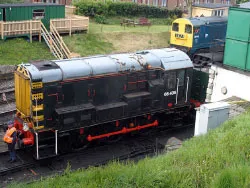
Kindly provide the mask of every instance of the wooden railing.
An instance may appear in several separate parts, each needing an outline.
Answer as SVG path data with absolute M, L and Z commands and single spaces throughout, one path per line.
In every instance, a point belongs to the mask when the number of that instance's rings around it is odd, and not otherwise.
M 69 33 L 70 37 L 72 33 L 72 32 L 79 31 L 87 31 L 89 26 L 89 19 L 88 17 L 78 16 L 72 16 L 74 17 L 59 19 L 53 19 L 50 21 L 54 26 L 59 33 Z
M 41 21 L 39 20 L 27 20 L 29 21 L 24 21 L 6 22 L 0 22 L 0 33 L 1 39 L 4 39 L 5 37 L 12 36 L 24 35 L 28 35 L 30 36 L 30 40 L 32 40 L 32 36 L 35 35 L 39 35 L 41 32 Z
M 50 26 L 50 30 L 51 34 L 55 40 L 56 42 L 57 40 L 57 44 L 62 53 L 63 53 L 64 57 L 64 58 L 69 59 L 70 57 L 71 52 L 70 51 L 67 46 L 64 42 L 62 38 L 53 24 L 51 22 Z
M 55 41 L 58 39 L 55 39 L 51 33 L 47 31 L 46 27 L 42 24 L 41 25 L 42 37 L 43 37 L 46 43 L 50 49 L 50 50 L 54 56 L 58 59 L 63 59 L 65 58 L 63 53 L 58 44 L 58 41 Z

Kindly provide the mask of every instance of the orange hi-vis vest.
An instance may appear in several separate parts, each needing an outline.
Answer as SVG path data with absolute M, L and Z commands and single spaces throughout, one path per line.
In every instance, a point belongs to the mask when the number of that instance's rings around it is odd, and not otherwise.
M 3 141 L 10 144 L 11 142 L 12 144 L 13 138 L 11 136 L 16 130 L 15 126 L 14 128 L 13 126 L 12 128 L 7 130 L 5 135 L 4 136 Z

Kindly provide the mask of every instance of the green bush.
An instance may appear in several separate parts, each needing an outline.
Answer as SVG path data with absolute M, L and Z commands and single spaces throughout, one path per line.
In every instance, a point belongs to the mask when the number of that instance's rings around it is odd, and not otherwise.
M 0 0 L 0 4 L 11 3 L 22 3 L 25 1 L 23 0 Z
M 95 17 L 95 15 L 114 16 L 141 16 L 151 18 L 162 18 L 177 17 L 181 17 L 182 15 L 182 11 L 178 9 L 170 10 L 169 10 L 165 8 L 160 8 L 153 6 L 143 5 L 139 5 L 135 3 L 127 2 L 108 2 L 106 3 L 98 1 L 99 2 L 91 1 L 81 0 L 77 2 L 74 4 L 76 5 L 78 14 L 84 15 L 86 16 Z
M 101 24 L 107 24 L 108 23 L 106 17 L 102 15 L 95 15 L 95 22 Z

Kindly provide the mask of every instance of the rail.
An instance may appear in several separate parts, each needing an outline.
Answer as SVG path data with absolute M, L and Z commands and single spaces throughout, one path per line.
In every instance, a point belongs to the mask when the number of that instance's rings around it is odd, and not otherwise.
M 0 24 L 0 33 L 1 39 L 5 39 L 5 38 L 10 36 L 25 35 L 29 35 L 30 37 L 31 42 L 32 40 L 32 36 L 35 35 L 39 35 L 41 32 L 41 21 L 39 20 L 29 20 L 27 21 L 21 21 L 5 22 L 1 21 Z
M 51 19 L 50 24 L 52 23 L 56 29 L 59 33 L 69 33 L 70 37 L 72 33 L 78 31 L 87 31 L 89 26 L 89 19 L 88 17 L 80 16 L 76 16 L 75 14 L 75 16 L 67 18 L 57 19 Z

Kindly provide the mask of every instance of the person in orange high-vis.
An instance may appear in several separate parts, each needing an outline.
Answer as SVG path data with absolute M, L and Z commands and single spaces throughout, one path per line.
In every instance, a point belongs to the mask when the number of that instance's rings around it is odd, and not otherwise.
M 9 122 L 8 125 L 8 130 L 7 130 L 5 135 L 4 136 L 3 141 L 4 139 L 4 142 L 8 144 L 8 148 L 10 155 L 10 159 L 7 161 L 12 163 L 15 162 L 16 162 L 16 157 L 15 146 L 17 138 L 17 131 L 15 127 L 14 126 L 13 122 Z

